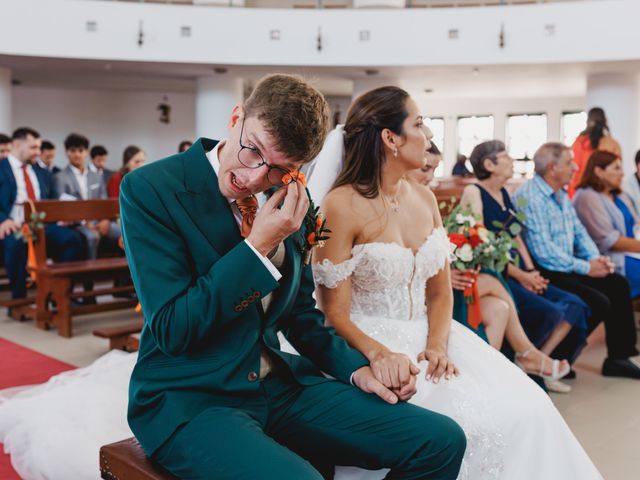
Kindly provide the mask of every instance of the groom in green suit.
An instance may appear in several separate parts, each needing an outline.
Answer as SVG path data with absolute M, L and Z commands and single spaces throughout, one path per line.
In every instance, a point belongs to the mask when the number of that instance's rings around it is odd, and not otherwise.
M 375 379 L 366 359 L 325 325 L 322 313 L 314 307 L 311 267 L 302 265 L 307 233 L 301 226 L 310 206 L 302 181 L 285 184 L 288 176 L 319 153 L 328 127 L 328 106 L 320 93 L 297 76 L 271 75 L 261 81 L 247 101 L 233 110 L 226 141 L 199 139 L 189 150 L 138 169 L 124 177 L 120 195 L 123 237 L 131 271 L 145 317 L 138 359 L 130 381 L 129 424 L 145 451 L 176 476 L 185 479 L 283 479 L 302 480 L 321 479 L 324 465 L 352 465 L 370 469 L 389 468 L 388 479 L 456 479 L 466 444 L 461 428 L 449 418 L 403 402 L 415 392 L 413 379 L 400 389 L 390 390 Z M 276 332 L 281 331 L 301 355 L 282 353 Z M 275 186 L 275 192 L 258 207 L 256 197 Z

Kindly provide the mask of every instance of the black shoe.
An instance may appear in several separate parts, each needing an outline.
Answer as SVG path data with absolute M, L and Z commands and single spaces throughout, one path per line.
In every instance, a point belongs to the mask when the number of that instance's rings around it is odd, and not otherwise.
M 628 359 L 614 359 L 606 358 L 603 364 L 602 371 L 602 376 L 619 377 L 625 377 L 629 378 L 640 379 L 640 367 L 630 360 Z
M 569 372 L 564 378 L 563 376 L 563 380 L 571 380 L 576 378 L 577 376 L 576 371 L 572 368 Z

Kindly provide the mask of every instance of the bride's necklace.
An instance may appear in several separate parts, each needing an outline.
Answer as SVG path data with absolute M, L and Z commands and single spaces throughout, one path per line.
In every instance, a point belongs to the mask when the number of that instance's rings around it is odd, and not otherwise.
M 400 191 L 400 185 L 399 185 L 396 193 L 392 196 L 382 193 L 384 199 L 385 199 L 386 203 L 388 203 L 391 209 L 394 213 L 398 213 L 399 211 L 399 202 L 398 198 Z

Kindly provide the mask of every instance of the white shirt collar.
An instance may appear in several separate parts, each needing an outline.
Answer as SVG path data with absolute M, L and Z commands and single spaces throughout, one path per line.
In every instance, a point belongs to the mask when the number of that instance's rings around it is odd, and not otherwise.
M 11 154 L 10 153 L 7 157 L 10 163 L 11 167 L 15 170 L 21 169 L 23 165 L 21 161 Z
M 94 162 L 89 162 L 88 165 L 88 169 L 93 172 L 96 173 L 100 173 L 96 166 L 92 163 Z
M 76 167 L 70 164 L 69 165 L 69 166 L 74 174 L 78 176 L 87 176 L 88 172 L 88 168 L 85 167 L 84 172 L 82 172 Z

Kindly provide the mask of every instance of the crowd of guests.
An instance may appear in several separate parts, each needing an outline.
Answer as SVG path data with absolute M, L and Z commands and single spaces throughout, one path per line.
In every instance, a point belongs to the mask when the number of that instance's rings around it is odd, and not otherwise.
M 552 358 L 574 361 L 586 343 L 586 337 L 601 323 L 605 324 L 607 355 L 602 367 L 602 375 L 640 378 L 640 358 L 636 349 L 637 338 L 632 300 L 640 295 L 640 151 L 636 156 L 636 173 L 625 181 L 619 143 L 611 137 L 604 112 L 601 108 L 594 108 L 588 113 L 587 127 L 570 147 L 557 143 L 546 143 L 534 154 L 535 176 L 511 195 L 505 187 L 513 175 L 513 162 L 503 142 L 496 140 L 484 142 L 476 146 L 468 159 L 477 182 L 466 186 L 460 201 L 490 229 L 511 232 L 518 247 L 511 252 L 512 260 L 503 272 L 480 271 L 474 275 L 452 270 L 452 287 L 457 290 L 454 317 L 468 325 L 466 307 L 461 291 L 476 282 L 478 287 L 482 325 L 476 331 L 497 349 L 504 348 L 504 340 L 517 351 L 513 332 L 521 328 L 534 345 Z M 430 156 L 426 166 L 414 174 L 415 180 L 428 185 L 441 158 L 439 154 Z M 552 391 L 566 393 L 572 388 L 556 376 L 542 375 L 547 388 Z M 454 169 L 457 176 L 466 176 L 466 157 L 461 156 Z M 572 369 L 564 378 L 576 378 Z M 519 228 L 510 229 L 515 222 Z
M 27 268 L 27 243 L 18 235 L 25 224 L 23 204 L 30 201 L 47 200 L 62 200 L 69 201 L 117 198 L 123 176 L 145 163 L 145 152 L 137 146 L 128 146 L 123 152 L 121 169 L 114 171 L 107 168 L 109 153 L 103 145 L 91 145 L 88 137 L 75 133 L 69 134 L 63 142 L 67 165 L 61 168 L 54 164 L 56 156 L 56 147 L 51 141 L 41 139 L 40 133 L 31 128 L 23 127 L 15 130 L 11 136 L 0 134 L 0 245 L 13 299 L 26 298 L 28 277 Z M 106 244 L 107 248 L 114 246 L 116 251 L 121 240 L 120 224 L 109 219 L 98 221 L 81 221 L 71 224 L 45 224 L 48 256 L 59 261 L 96 259 L 99 246 Z M 180 142 L 179 151 L 189 148 L 192 142 Z M 86 299 L 90 303 L 96 300 Z

